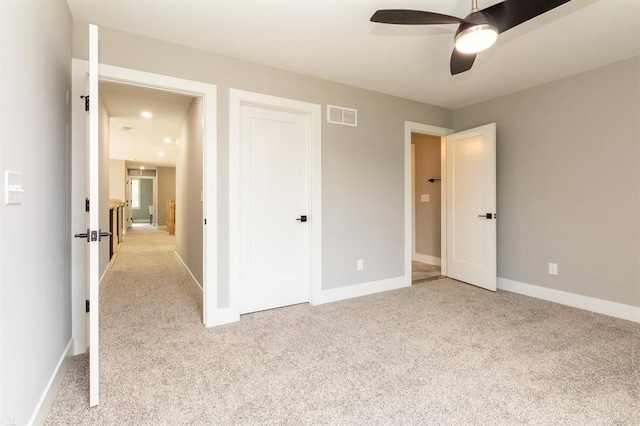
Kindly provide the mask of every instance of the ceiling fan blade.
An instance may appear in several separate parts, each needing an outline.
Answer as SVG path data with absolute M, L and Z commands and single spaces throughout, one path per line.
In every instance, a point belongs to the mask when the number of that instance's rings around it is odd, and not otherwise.
M 443 24 L 458 24 L 464 22 L 463 19 L 447 15 L 430 12 L 414 10 L 392 9 L 384 9 L 376 11 L 369 21 L 373 22 L 391 24 L 420 25 Z
M 551 10 L 572 0 L 506 0 L 482 10 L 482 12 L 486 12 L 492 16 L 496 21 L 500 33 L 505 31 Z
M 454 48 L 451 57 L 450 63 L 450 67 L 451 75 L 455 75 L 470 70 L 476 58 L 476 54 L 467 54 L 461 53 Z

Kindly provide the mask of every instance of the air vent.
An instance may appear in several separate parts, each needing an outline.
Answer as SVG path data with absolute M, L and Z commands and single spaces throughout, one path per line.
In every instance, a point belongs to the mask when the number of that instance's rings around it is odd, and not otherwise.
M 327 105 L 327 120 L 329 123 L 345 125 L 350 126 L 357 127 L 357 110 L 331 105 Z
M 142 176 L 142 170 L 130 169 L 129 171 L 129 175 L 132 176 Z

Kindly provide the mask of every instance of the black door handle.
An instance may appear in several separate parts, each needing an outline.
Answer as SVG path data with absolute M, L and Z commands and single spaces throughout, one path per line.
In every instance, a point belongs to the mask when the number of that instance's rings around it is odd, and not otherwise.
M 492 219 L 497 218 L 497 214 L 487 213 L 486 214 L 478 215 L 478 217 L 489 219 Z
M 90 242 L 90 231 L 88 228 L 86 233 L 79 233 L 74 235 L 75 238 L 82 238 L 87 240 L 87 242 Z
M 305 215 L 303 215 L 299 218 L 295 220 L 302 222 L 307 222 L 307 216 Z

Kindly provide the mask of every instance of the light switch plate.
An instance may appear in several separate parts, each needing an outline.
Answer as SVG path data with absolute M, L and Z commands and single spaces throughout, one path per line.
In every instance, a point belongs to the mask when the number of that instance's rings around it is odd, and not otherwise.
M 421 202 L 429 202 L 430 200 L 430 195 L 428 194 L 421 194 Z
M 22 187 L 22 173 L 16 172 L 5 170 L 5 205 L 18 205 L 23 203 L 23 195 L 24 191 Z

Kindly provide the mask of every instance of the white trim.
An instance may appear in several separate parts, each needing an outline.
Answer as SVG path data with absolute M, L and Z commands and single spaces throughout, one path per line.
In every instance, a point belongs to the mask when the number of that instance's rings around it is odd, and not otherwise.
M 178 262 L 188 274 L 191 278 L 193 283 L 199 288 L 201 292 L 203 291 L 203 287 L 194 275 L 190 269 L 181 257 L 177 251 L 174 251 L 174 256 Z
M 206 326 L 215 325 L 216 310 L 218 310 L 218 284 L 217 275 L 218 271 L 217 234 L 218 221 L 217 186 L 217 87 L 212 84 L 178 78 L 108 65 L 99 64 L 99 80 L 130 84 L 202 97 L 203 103 L 203 204 L 203 216 L 206 220 L 208 225 L 204 225 L 203 252 L 203 320 Z M 71 62 L 86 67 L 87 61 L 79 60 L 74 58 Z M 76 89 L 81 93 L 85 92 L 83 87 Z M 85 324 L 77 324 L 84 330 Z M 157 200 L 156 202 L 156 214 L 157 218 Z
M 239 319 L 240 305 L 239 301 L 240 283 L 240 180 L 240 115 L 241 105 L 248 105 L 307 114 L 309 118 L 310 132 L 310 174 L 310 210 L 309 214 L 310 238 L 310 272 L 310 285 L 309 300 L 310 304 L 316 304 L 322 291 L 321 234 L 322 217 L 321 200 L 321 127 L 322 123 L 321 118 L 322 109 L 320 105 L 235 89 L 230 89 L 229 95 L 229 125 L 229 270 L 229 314 L 226 318 Z
M 404 276 L 394 278 L 341 287 L 321 291 L 321 293 L 312 304 L 315 305 L 333 302 L 352 298 L 359 297 L 402 288 L 407 287 L 406 281 Z
M 50 378 L 44 390 L 28 423 L 28 425 L 39 425 L 44 423 L 52 405 L 55 400 L 58 390 L 68 368 L 68 357 L 72 356 L 74 338 L 72 337 L 69 341 Z
M 412 260 L 428 264 L 430 265 L 441 266 L 441 258 L 422 254 L 413 252 L 412 256 Z
M 498 289 L 516 293 L 540 299 L 589 311 L 630 321 L 640 323 L 640 307 L 628 305 L 610 301 L 543 287 L 502 278 L 498 278 Z
M 411 172 L 411 133 L 418 133 L 442 137 L 441 148 L 441 207 L 441 242 L 441 274 L 446 276 L 446 165 L 446 142 L 444 137 L 454 132 L 452 129 L 407 121 L 405 121 L 404 148 L 404 160 L 405 206 L 404 227 L 405 237 L 405 273 L 404 278 L 407 286 L 411 285 L 411 263 L 413 251 L 412 248 L 413 233 L 412 226 L 412 205 L 411 201 L 412 197 Z

